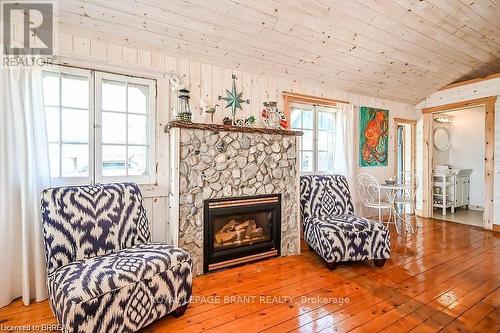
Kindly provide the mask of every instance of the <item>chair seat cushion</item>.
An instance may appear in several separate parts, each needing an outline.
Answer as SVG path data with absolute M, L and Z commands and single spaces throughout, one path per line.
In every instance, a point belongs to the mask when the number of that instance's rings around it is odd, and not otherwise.
M 371 259 L 386 259 L 390 258 L 390 242 L 389 231 L 383 224 L 361 217 L 349 214 L 332 216 L 316 217 L 305 219 L 303 224 L 304 230 L 304 239 L 314 250 L 328 262 L 357 261 Z
M 192 287 L 192 261 L 188 252 L 173 246 L 160 243 L 143 243 L 113 253 L 72 262 L 57 269 L 49 277 L 48 283 L 50 305 L 59 323 L 63 325 L 65 332 L 84 333 L 88 332 L 101 333 L 114 333 L 135 332 L 157 319 L 190 302 Z
M 371 231 L 375 230 L 382 231 L 386 229 L 381 223 L 361 217 L 353 215 L 345 214 L 333 216 L 316 217 L 307 219 L 305 224 L 313 224 L 317 227 L 326 230 L 330 230 L 336 232 L 348 232 Z
M 68 301 L 75 303 L 83 302 L 109 292 L 134 284 L 152 277 L 184 262 L 190 260 L 190 255 L 185 251 L 170 245 L 159 243 L 144 243 L 108 255 L 98 256 L 83 260 L 75 261 L 56 270 L 50 279 L 55 287 L 64 293 L 64 298 Z

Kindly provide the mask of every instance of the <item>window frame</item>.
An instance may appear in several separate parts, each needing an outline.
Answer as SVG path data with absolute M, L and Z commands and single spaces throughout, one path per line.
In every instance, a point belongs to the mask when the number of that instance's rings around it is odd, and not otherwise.
M 302 146 L 302 136 L 300 139 L 300 144 L 298 148 L 299 154 L 299 166 L 301 175 L 319 175 L 330 174 L 336 172 L 333 169 L 332 172 L 326 171 L 318 171 L 318 161 L 319 157 L 318 142 L 318 136 L 319 128 L 318 123 L 319 117 L 318 115 L 320 111 L 324 111 L 330 109 L 334 110 L 330 112 L 335 114 L 334 122 L 336 122 L 337 112 L 337 108 L 331 105 L 326 106 L 322 105 L 293 102 L 290 106 L 290 118 L 294 108 L 301 108 L 301 117 L 304 109 L 310 109 L 312 112 L 312 129 L 304 129 L 303 124 L 301 119 L 301 127 L 299 128 L 292 127 L 291 119 L 290 122 L 290 128 L 294 130 L 312 130 L 312 154 L 313 155 L 312 162 L 312 171 L 302 171 L 302 155 L 303 151 Z M 335 166 L 335 146 L 336 142 L 334 142 L 333 147 L 332 156 L 333 154 L 333 163 Z M 336 134 L 336 127 L 333 134 L 335 140 Z M 310 152 L 311 150 L 306 150 L 304 151 Z
M 44 103 L 44 109 L 48 107 L 57 107 L 59 110 L 59 147 L 59 175 L 55 177 L 51 176 L 51 186 L 82 185 L 112 182 L 123 182 L 125 181 L 134 182 L 140 185 L 157 185 L 156 149 L 157 129 L 155 125 L 157 109 L 156 101 L 157 91 L 157 83 L 155 79 L 149 79 L 136 77 L 123 74 L 115 74 L 96 70 L 62 66 L 55 65 L 50 68 L 43 69 L 42 73 L 49 72 L 57 75 L 59 82 L 59 106 L 49 105 Z M 147 139 L 148 151 L 148 175 L 103 176 L 102 175 L 102 129 L 101 125 L 102 113 L 102 109 L 101 105 L 102 95 L 101 83 L 103 78 L 109 80 L 149 86 L 148 107 L 148 112 L 146 116 L 148 117 Z M 89 138 L 88 142 L 89 152 L 89 167 L 88 176 L 82 177 L 66 177 L 60 176 L 62 173 L 61 165 L 62 161 L 61 149 L 62 145 L 62 127 L 61 112 L 62 92 L 61 79 L 64 74 L 87 77 L 89 86 L 89 101 L 88 105 L 89 117 Z M 47 148 L 50 143 L 47 137 Z M 46 121 L 44 126 L 48 127 Z
M 335 160 L 336 159 L 335 152 L 336 148 L 337 141 L 336 143 L 337 126 L 336 121 L 337 123 L 337 116 L 338 108 L 331 106 L 314 105 L 315 121 L 315 150 L 316 154 L 315 163 L 316 161 L 314 172 L 317 174 L 330 174 L 335 172 Z M 319 128 L 318 124 L 319 124 L 319 112 L 329 112 L 334 115 L 333 124 L 333 128 L 334 128 L 332 132 L 333 138 L 332 152 L 330 153 L 333 155 L 332 162 L 332 168 L 331 173 L 327 171 L 318 171 L 319 157 L 321 152 L 328 152 L 328 150 L 320 150 L 318 145 L 319 139 L 319 132 L 322 131 L 330 132 Z M 329 111 L 330 108 L 333 111 Z
M 59 145 L 59 175 L 55 177 L 51 177 L 51 184 L 57 186 L 61 186 L 70 184 L 75 185 L 83 185 L 91 183 L 94 178 L 94 168 L 93 168 L 95 156 L 94 155 L 95 138 L 94 133 L 94 119 L 95 115 L 94 108 L 94 83 L 92 71 L 78 68 L 52 68 L 48 69 L 44 69 L 43 72 L 49 72 L 57 75 L 59 83 L 58 100 L 58 104 L 57 106 L 44 103 L 44 110 L 48 107 L 57 107 L 59 110 L 59 141 L 57 142 Z M 62 104 L 62 75 L 69 75 L 87 77 L 89 93 L 88 108 L 89 115 L 88 152 L 89 159 L 88 176 L 84 177 L 62 177 L 62 143 L 71 144 L 74 142 L 64 142 L 62 138 L 62 109 L 64 108 Z M 47 146 L 54 142 L 49 141 L 47 137 Z M 45 123 L 46 128 L 47 130 L 47 123 Z
M 95 136 L 96 140 L 95 151 L 95 179 L 97 183 L 108 182 L 116 182 L 133 181 L 139 184 L 146 185 L 152 185 L 156 183 L 156 167 L 155 162 L 156 158 L 155 143 L 156 134 L 155 121 L 156 107 L 155 103 L 156 89 L 156 81 L 154 80 L 96 71 L 95 74 L 95 112 L 96 116 L 95 123 L 96 132 Z M 149 87 L 148 105 L 147 107 L 149 113 L 145 114 L 148 119 L 147 134 L 148 160 L 147 158 L 149 173 L 145 175 L 102 176 L 102 149 L 103 145 L 102 138 L 102 80 L 122 82 L 126 85 L 126 116 L 127 135 L 126 150 L 128 153 L 128 147 L 135 145 L 128 143 L 128 84 L 132 84 L 145 85 Z M 140 147 L 145 145 L 136 145 Z M 128 157 L 126 152 L 126 159 Z

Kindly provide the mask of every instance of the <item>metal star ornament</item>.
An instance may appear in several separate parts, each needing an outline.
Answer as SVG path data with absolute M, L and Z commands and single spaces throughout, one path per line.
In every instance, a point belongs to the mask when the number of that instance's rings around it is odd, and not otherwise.
M 238 109 L 242 110 L 242 103 L 246 103 L 249 104 L 251 100 L 247 99 L 243 99 L 242 96 L 243 92 L 238 93 L 236 89 L 236 83 L 235 85 L 236 76 L 232 74 L 232 88 L 230 92 L 227 88 L 226 91 L 227 97 L 218 96 L 219 101 L 220 100 L 224 100 L 228 103 L 227 104 L 225 108 L 229 108 L 230 107 L 232 111 L 233 122 L 234 124 L 235 112 L 236 114 L 236 109 Z

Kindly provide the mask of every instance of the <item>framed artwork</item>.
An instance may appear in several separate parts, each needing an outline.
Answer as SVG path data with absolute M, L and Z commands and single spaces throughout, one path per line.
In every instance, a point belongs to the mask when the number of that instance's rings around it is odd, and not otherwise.
M 389 125 L 389 111 L 387 110 L 372 108 L 364 106 L 360 108 L 359 121 L 360 129 L 359 152 L 359 163 L 360 167 L 365 167 L 388 166 L 388 147 Z

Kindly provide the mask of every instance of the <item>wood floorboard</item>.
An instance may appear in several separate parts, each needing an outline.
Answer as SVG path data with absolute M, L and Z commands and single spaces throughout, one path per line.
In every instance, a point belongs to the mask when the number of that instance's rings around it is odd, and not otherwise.
M 493 311 L 484 318 L 475 326 L 474 325 L 473 329 L 470 331 L 474 333 L 493 332 L 500 332 L 500 308 L 496 307 L 494 311 Z
M 194 298 L 185 315 L 178 319 L 168 316 L 145 328 L 144 332 L 307 332 L 500 332 L 500 234 L 468 226 L 435 220 L 418 219 L 413 222 L 418 225 L 417 232 L 411 237 L 399 236 L 391 229 L 392 256 L 383 268 L 376 268 L 372 262 L 348 263 L 340 265 L 333 271 L 328 271 L 320 257 L 303 246 L 303 253 L 299 256 L 284 257 L 259 262 L 194 278 L 193 290 Z M 20 300 L 16 300 L 0 310 L 0 327 L 27 325 L 54 324 L 55 320 L 46 301 L 25 307 Z

